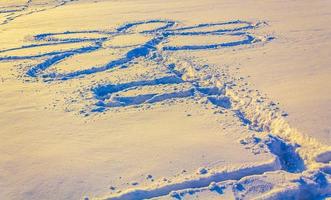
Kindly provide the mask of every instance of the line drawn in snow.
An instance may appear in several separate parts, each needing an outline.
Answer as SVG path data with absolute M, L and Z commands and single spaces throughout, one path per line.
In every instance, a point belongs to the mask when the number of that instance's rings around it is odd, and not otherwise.
M 4 25 L 9 23 L 17 18 L 24 16 L 33 14 L 35 13 L 44 11 L 62 6 L 70 2 L 76 1 L 78 0 L 53 0 L 42 2 L 43 1 L 27 0 L 25 1 L 26 2 L 19 5 L 15 4 L 17 5 L 0 6 L 0 25 Z
M 175 21 L 154 19 L 156 20 L 140 21 L 127 23 L 117 28 L 113 31 L 94 30 L 80 31 L 70 31 L 59 33 L 46 33 L 35 35 L 34 38 L 35 43 L 26 45 L 16 48 L 0 50 L 0 61 L 8 61 L 38 59 L 44 59 L 41 62 L 31 67 L 25 72 L 28 77 L 43 79 L 45 82 L 56 81 L 67 81 L 67 80 L 87 77 L 88 75 L 95 74 L 109 70 L 120 70 L 129 66 L 134 62 L 141 58 L 161 65 L 165 52 L 208 50 L 251 45 L 257 43 L 265 42 L 274 39 L 270 36 L 262 39 L 250 33 L 250 30 L 256 29 L 265 24 L 265 22 L 254 23 L 246 21 L 239 20 L 216 23 L 207 23 L 190 26 L 181 26 Z M 92 91 L 97 101 L 95 112 L 101 112 L 110 107 L 119 107 L 159 102 L 169 99 L 183 98 L 195 96 L 197 94 L 207 97 L 212 104 L 226 108 L 231 106 L 230 100 L 224 96 L 224 91 L 216 86 L 206 87 L 201 87 L 197 81 L 187 80 L 183 78 L 184 74 L 176 69 L 176 64 L 167 65 L 168 74 L 160 78 L 152 78 L 149 80 L 141 80 L 117 84 L 104 84 L 93 87 Z M 50 71 L 52 67 L 64 61 L 68 58 L 78 55 L 86 55 L 101 50 L 108 50 L 123 49 L 127 52 L 122 56 L 116 59 L 110 60 L 105 65 L 98 65 L 65 73 L 54 70 Z M 118 93 L 143 87 L 160 86 L 173 86 L 183 84 L 188 84 L 191 86 L 181 90 L 176 90 L 168 92 L 140 94 L 133 96 L 118 96 Z M 172 44 L 168 42 L 174 38 L 179 37 L 188 38 L 198 36 L 205 36 L 210 37 L 225 38 L 225 40 L 217 43 L 213 42 L 203 44 Z M 125 36 L 129 37 L 138 35 L 149 38 L 145 41 L 137 44 L 120 44 L 116 45 L 112 44 L 112 40 L 121 37 Z M 14 53 L 21 50 L 37 50 L 38 53 L 26 55 L 18 55 Z M 67 49 L 60 48 L 64 45 L 78 45 L 75 47 Z M 46 48 L 56 49 L 46 52 L 38 51 L 38 49 Z M 138 30 L 143 26 L 152 26 L 156 27 Z M 15 55 L 5 55 L 9 53 Z

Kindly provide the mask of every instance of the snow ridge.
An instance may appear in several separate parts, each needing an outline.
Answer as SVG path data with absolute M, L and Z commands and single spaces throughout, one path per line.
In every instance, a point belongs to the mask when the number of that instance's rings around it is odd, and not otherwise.
M 143 189 L 139 189 L 129 190 L 119 195 L 115 195 L 111 197 L 103 198 L 109 200 L 115 200 L 119 199 L 123 200 L 142 199 L 148 199 L 157 197 L 169 194 L 173 191 L 178 190 L 190 188 L 199 188 L 208 186 L 212 182 L 219 182 L 227 180 L 238 180 L 243 177 L 255 174 L 261 174 L 268 171 L 272 171 L 280 169 L 280 165 L 278 159 L 276 158 L 269 162 L 256 166 L 250 166 L 244 167 L 237 169 L 226 169 L 223 171 L 211 173 L 206 175 L 202 177 L 195 177 L 191 179 L 180 182 L 177 182 L 159 187 Z

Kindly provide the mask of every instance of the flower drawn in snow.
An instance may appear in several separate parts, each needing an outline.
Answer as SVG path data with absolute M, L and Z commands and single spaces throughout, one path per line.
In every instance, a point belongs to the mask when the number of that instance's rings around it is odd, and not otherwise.
M 42 59 L 43 61 L 33 66 L 27 70 L 26 75 L 33 78 L 40 78 L 46 81 L 64 81 L 77 78 L 87 77 L 88 75 L 106 71 L 112 69 L 121 69 L 124 65 L 128 66 L 139 58 L 155 61 L 165 52 L 170 51 L 190 51 L 214 49 L 254 44 L 261 41 L 248 31 L 257 28 L 264 23 L 253 23 L 239 20 L 217 23 L 210 23 L 200 24 L 193 26 L 180 27 L 175 21 L 167 20 L 150 20 L 127 23 L 117 28 L 113 31 L 90 30 L 86 31 L 70 31 L 59 33 L 47 33 L 34 36 L 36 43 L 0 51 L 0 61 L 10 61 L 30 59 Z M 182 91 L 176 91 L 168 93 L 155 93 L 125 97 L 117 96 L 112 98 L 112 94 L 138 87 L 161 85 L 178 84 L 186 82 L 176 70 L 173 65 L 169 65 L 169 70 L 173 73 L 164 77 L 148 80 L 144 80 L 119 84 L 100 85 L 91 89 L 98 100 L 96 111 L 102 111 L 107 107 L 113 107 L 135 105 L 146 103 L 152 103 L 172 98 L 182 98 L 195 95 L 196 92 L 203 93 L 207 95 L 221 95 L 220 91 L 214 88 L 199 88 L 195 86 Z M 106 64 L 98 65 L 69 72 L 51 71 L 49 69 L 71 57 L 78 55 L 86 55 L 102 49 L 129 49 L 123 56 L 109 61 Z M 206 36 L 229 37 L 234 39 L 218 43 L 214 43 L 189 45 L 172 45 L 166 42 L 175 37 L 193 37 L 196 36 Z M 143 42 L 135 44 L 124 44 L 112 45 L 112 39 L 125 36 L 135 36 L 140 35 L 149 38 Z M 16 55 L 15 52 L 22 50 L 28 50 L 32 52 L 41 48 L 48 48 L 52 50 L 44 52 L 37 51 L 35 54 L 21 55 Z M 210 97 L 212 102 L 217 102 L 217 104 L 229 106 L 226 99 L 211 99 L 214 97 Z M 158 25 L 153 28 L 139 30 L 139 26 Z M 69 49 L 61 48 L 65 45 L 75 45 Z M 9 52 L 12 55 L 4 55 Z M 268 41 L 273 38 L 267 38 Z

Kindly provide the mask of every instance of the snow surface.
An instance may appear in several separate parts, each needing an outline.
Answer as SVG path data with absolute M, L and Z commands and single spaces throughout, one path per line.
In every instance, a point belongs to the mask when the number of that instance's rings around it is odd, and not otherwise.
M 331 1 L 287 1 L 189 0 L 183 1 L 109 0 L 5 0 L 0 2 L 0 140 L 0 199 L 165 199 L 326 199 L 331 197 L 331 138 L 330 131 L 331 69 L 330 65 Z

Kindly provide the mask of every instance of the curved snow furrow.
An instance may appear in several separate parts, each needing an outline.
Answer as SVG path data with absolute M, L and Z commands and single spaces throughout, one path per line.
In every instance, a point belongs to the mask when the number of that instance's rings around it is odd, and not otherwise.
M 121 26 L 116 29 L 118 32 L 125 33 L 130 32 L 130 28 L 131 29 L 140 25 L 152 24 L 159 23 L 163 23 L 164 25 L 160 27 L 149 30 L 146 30 L 138 32 L 139 33 L 152 33 L 159 32 L 159 31 L 167 29 L 174 26 L 176 22 L 174 21 L 164 20 L 160 20 L 156 19 L 154 20 L 140 21 L 127 23 Z
M 97 99 L 103 100 L 107 98 L 113 93 L 114 93 L 133 88 L 140 86 L 162 85 L 167 84 L 176 84 L 183 83 L 183 80 L 177 77 L 178 76 L 170 75 L 172 76 L 168 76 L 154 79 L 150 80 L 135 81 L 133 82 L 119 84 L 115 84 L 101 85 L 92 89 L 92 90 L 94 94 Z
M 165 46 L 161 49 L 163 50 L 166 51 L 170 51 L 189 50 L 204 50 L 222 48 L 229 47 L 233 47 L 242 45 L 246 45 L 254 43 L 256 40 L 254 37 L 246 33 L 241 34 L 245 36 L 245 38 L 243 39 L 238 41 L 232 42 L 228 42 L 215 44 L 207 45 L 195 45 L 177 46 Z M 235 34 L 236 36 L 239 34 Z M 229 34 L 226 35 L 229 36 Z
M 50 7 L 45 8 L 43 7 L 37 10 L 29 11 L 30 8 L 34 8 L 34 4 L 33 6 L 34 1 L 33 0 L 29 0 L 23 5 L 19 7 L 23 7 L 20 9 L 6 10 L 6 8 L 0 12 L 1 13 L 8 14 L 4 16 L 5 18 L 5 20 L 1 22 L 0 21 L 0 25 L 4 25 L 9 23 L 17 18 L 24 16 L 30 15 L 36 13 L 63 6 L 70 2 L 77 1 L 79 0 L 53 0 L 45 5 Z
M 331 162 L 331 150 L 328 151 L 322 152 L 321 152 L 315 156 L 315 161 L 318 162 L 323 163 L 327 163 Z
M 107 35 L 111 35 L 115 34 L 114 32 L 110 32 L 97 30 L 87 30 L 85 31 L 70 31 L 54 33 L 47 33 L 39 34 L 34 36 L 34 40 L 39 41 L 63 41 L 61 42 L 76 40 L 82 40 L 84 41 L 89 39 L 89 34 L 100 34 L 100 36 Z M 56 38 L 56 36 L 60 36 L 64 35 L 69 36 L 75 36 L 75 34 L 86 34 L 86 36 L 82 38 L 77 37 L 61 38 Z M 92 40 L 103 40 L 104 38 L 105 37 L 101 37 L 99 38 L 95 38 Z
M 238 169 L 232 170 L 227 170 L 210 174 L 204 175 L 200 177 L 195 177 L 191 179 L 160 186 L 160 187 L 140 189 L 136 189 L 125 191 L 125 192 L 108 197 L 102 198 L 100 199 L 111 200 L 134 200 L 147 199 L 159 197 L 167 195 L 173 191 L 175 191 L 190 188 L 200 188 L 208 186 L 212 182 L 219 182 L 229 180 L 238 180 L 246 176 L 257 174 L 262 174 L 266 172 L 280 169 L 280 165 L 278 159 L 276 158 L 269 162 L 254 166 L 243 167 Z
M 50 60 L 55 59 L 59 55 L 64 57 L 62 58 L 66 58 L 66 55 L 69 54 L 75 55 L 79 53 L 86 53 L 91 52 L 97 50 L 101 48 L 101 44 L 95 43 L 91 45 L 85 45 L 79 48 L 72 49 L 68 50 L 63 50 L 53 51 L 45 53 L 40 53 L 37 55 L 17 56 L 8 56 L 0 57 L 0 61 L 24 60 L 29 59 L 33 59 L 46 57 L 50 57 L 51 58 L 47 59 L 41 63 L 37 64 L 37 65 L 30 68 L 30 70 L 34 68 L 38 68 L 39 65 L 43 65 L 43 63 L 47 63 L 49 59 Z M 48 45 L 40 44 L 42 45 L 29 45 L 19 49 L 15 48 L 11 49 L 13 50 L 17 50 L 28 49 L 37 47 L 50 46 Z M 51 45 L 54 45 L 69 44 L 73 42 L 64 42 L 62 43 L 56 43 Z M 49 63 L 47 67 L 49 67 L 55 63 Z M 8 52 L 5 49 L 4 51 L 0 51 L 0 53 L 4 52 Z M 29 72 L 26 73 L 31 76 Z M 32 77 L 36 77 L 34 76 L 32 76 Z
M 60 53 L 56 52 L 54 56 L 39 64 L 31 68 L 27 71 L 27 75 L 31 76 L 32 77 L 37 77 L 38 73 L 45 70 L 52 65 L 64 59 L 74 55 L 81 52 L 91 52 L 96 50 L 100 48 L 100 45 L 95 45 L 97 46 L 93 46 L 85 47 L 71 51 L 68 51 Z M 51 78 L 56 75 L 46 74 L 48 75 L 47 77 L 51 77 Z M 46 55 L 50 55 L 52 53 L 50 53 Z M 46 77 L 45 74 L 43 77 Z
M 169 86 L 184 83 L 184 81 L 176 76 L 173 75 L 164 77 L 150 80 L 146 80 L 131 82 L 127 83 L 117 84 L 102 85 L 93 89 L 92 90 L 94 94 L 95 98 L 99 100 L 96 104 L 97 108 L 93 110 L 98 112 L 103 111 L 108 107 L 121 107 L 135 105 L 154 103 L 164 101 L 169 99 L 173 99 L 189 97 L 194 96 L 195 92 L 193 88 L 189 89 L 165 93 L 166 92 L 158 93 L 160 92 L 145 94 L 139 94 L 135 96 L 128 96 L 124 97 L 116 95 L 112 96 L 114 94 L 125 91 L 133 90 L 139 87 L 154 86 Z
M 99 72 L 103 72 L 116 67 L 120 67 L 122 65 L 127 64 L 130 62 L 135 60 L 136 58 L 145 57 L 149 56 L 152 52 L 156 50 L 155 46 L 159 44 L 162 40 L 158 37 L 159 38 L 154 38 L 141 46 L 139 46 L 127 52 L 125 56 L 116 60 L 111 61 L 107 64 L 102 66 L 96 66 L 88 69 L 80 70 L 65 74 L 55 74 L 54 78 L 57 79 L 62 80 L 66 80 L 75 78 L 80 76 L 94 74 Z M 73 55 L 82 53 L 86 53 L 94 51 L 99 49 L 99 48 L 95 48 L 90 51 L 77 52 Z M 50 63 L 49 67 L 54 63 Z M 101 45 L 100 43 L 100 48 L 101 48 L 102 43 Z M 63 59 L 67 57 L 63 57 Z
M 221 195 L 233 196 L 233 199 L 242 199 L 270 200 L 291 199 L 324 199 L 330 195 L 330 176 L 320 171 L 310 172 L 302 174 L 291 174 L 284 171 L 275 171 L 273 172 L 267 172 L 261 175 L 255 175 L 244 177 L 241 180 L 220 182 L 218 183 L 212 182 L 208 187 L 200 188 L 191 188 L 172 192 L 168 198 L 183 199 L 189 198 L 196 194 L 207 193 L 214 193 Z M 164 196 L 160 198 L 164 199 Z
M 120 68 L 121 65 L 129 63 L 139 58 L 143 58 L 149 60 L 153 60 L 157 54 L 161 54 L 165 51 L 194 50 L 205 50 L 219 48 L 232 47 L 251 44 L 259 41 L 251 33 L 241 31 L 246 30 L 251 30 L 259 27 L 259 24 L 254 25 L 250 22 L 238 21 L 234 21 L 219 23 L 202 24 L 194 26 L 172 29 L 176 25 L 176 21 L 166 20 L 150 20 L 148 21 L 141 21 L 124 24 L 118 28 L 114 32 L 110 32 L 99 30 L 73 31 L 68 31 L 60 33 L 45 33 L 34 36 L 34 40 L 39 44 L 32 44 L 10 49 L 1 50 L 0 53 L 32 48 L 39 48 L 44 46 L 57 47 L 57 45 L 67 43 L 81 45 L 85 42 L 89 42 L 92 44 L 85 48 L 79 47 L 66 51 L 55 50 L 51 52 L 28 56 L 23 56 L 17 55 L 0 57 L 0 60 L 9 60 L 31 59 L 40 58 L 46 56 L 51 56 L 45 61 L 33 67 L 25 74 L 32 77 L 36 77 L 36 73 L 31 73 L 31 71 L 38 71 L 38 77 L 42 78 L 46 78 L 47 81 L 64 80 L 72 79 L 109 70 L 115 68 Z M 149 41 L 128 49 L 127 53 L 122 57 L 108 62 L 108 64 L 101 66 L 94 66 L 88 69 L 78 70 L 65 74 L 55 72 L 49 73 L 45 70 L 63 61 L 68 57 L 75 55 L 93 52 L 102 48 L 115 50 L 115 47 L 103 47 L 103 45 L 108 39 L 132 33 L 136 27 L 155 24 L 160 26 L 136 32 L 139 34 L 153 36 Z M 231 36 L 240 36 L 244 39 L 239 39 L 234 41 L 216 44 L 200 45 L 170 46 L 164 45 L 170 37 L 174 37 L 177 35 L 186 35 L 190 29 L 192 34 L 207 35 L 218 34 L 221 38 L 222 35 Z M 221 26 L 212 31 L 199 31 L 199 28 L 213 27 L 214 26 Z M 235 27 L 231 29 L 227 28 L 222 28 L 222 25 L 228 25 L 230 24 L 239 25 L 245 24 L 245 26 Z M 100 37 L 93 38 L 89 34 L 100 34 Z M 61 36 L 69 36 L 66 38 L 61 38 Z M 57 62 L 50 62 L 55 59 Z
M 145 87 L 150 86 L 173 86 L 184 83 L 191 83 L 180 78 L 176 75 L 168 76 L 150 80 L 137 81 L 119 84 L 115 84 L 103 85 L 97 87 L 92 90 L 94 94 L 95 98 L 99 100 L 95 105 L 100 108 L 95 109 L 95 111 L 104 111 L 106 107 L 113 107 L 137 105 L 153 103 L 164 101 L 170 99 L 175 99 L 179 98 L 192 97 L 197 95 L 202 96 L 206 96 L 210 102 L 214 102 L 218 101 L 218 105 L 224 104 L 223 107 L 227 107 L 228 100 L 226 97 L 218 96 L 223 93 L 222 89 L 215 87 L 202 87 L 191 85 L 189 89 L 172 92 L 168 93 L 164 92 L 160 93 L 159 92 L 141 95 L 139 94 L 135 96 L 125 97 L 118 96 L 118 93 L 125 91 L 134 90 Z
M 28 0 L 24 3 L 26 4 L 20 5 L 16 5 L 4 7 L 0 7 L 0 13 L 9 13 L 23 11 L 27 9 L 32 2 L 32 0 Z M 12 8 L 16 8 L 17 9 L 12 9 Z M 9 11 L 8 9 L 9 7 Z M 10 10 L 11 9 L 13 10 Z
M 9 13 L 11 13 L 23 11 L 26 9 L 26 6 L 11 6 L 9 7 L 1 7 L 0 10 L 0 14 Z
M 1 53 L 11 52 L 19 50 L 30 49 L 48 46 L 53 46 L 67 44 L 81 42 L 86 42 L 84 41 L 79 41 L 75 40 L 77 41 L 65 41 L 49 43 L 40 44 L 36 44 L 24 45 L 20 47 L 17 47 L 8 49 L 0 50 L 0 54 Z M 27 59 L 23 56 L 11 56 L 13 57 L 8 56 L 4 56 L 0 58 L 2 59 L 0 60 L 10 60 L 14 58 L 15 59 Z M 29 59 L 33 59 L 36 58 L 44 56 L 42 55 L 44 54 L 40 54 L 33 56 L 32 54 L 29 58 Z
M 0 25 L 3 25 L 8 23 L 18 17 L 22 16 L 22 14 L 19 14 L 15 16 L 16 12 L 17 13 L 21 13 L 25 11 L 29 8 L 31 3 L 32 3 L 32 0 L 27 0 L 25 4 L 17 6 L 15 7 L 21 7 L 21 9 L 18 9 L 8 10 L 4 7 L 2 11 L 2 13 L 7 14 L 3 17 L 5 17 L 5 20 L 0 23 Z M 12 16 L 13 14 L 14 16 Z
M 112 98 L 110 102 L 107 103 L 99 102 L 96 104 L 99 106 L 99 110 L 97 107 L 96 111 L 100 110 L 100 107 L 122 107 L 136 105 L 144 104 L 155 103 L 171 99 L 176 99 L 190 97 L 194 95 L 194 89 L 188 89 L 188 90 L 166 93 L 155 93 L 147 94 L 132 96 L 120 97 L 116 97 Z
M 246 21 L 236 20 L 235 21 L 231 21 L 219 23 L 208 23 L 200 24 L 193 26 L 189 26 L 180 28 L 172 29 L 164 34 L 175 35 L 200 35 L 213 34 L 217 34 L 229 32 L 235 32 L 247 30 L 255 28 L 257 28 L 257 25 L 252 25 L 254 24 Z M 217 26 L 221 27 L 215 30 L 205 31 L 194 31 L 194 29 L 208 28 L 213 27 L 219 27 Z M 235 27 L 231 28 L 222 28 L 227 25 L 235 25 Z

